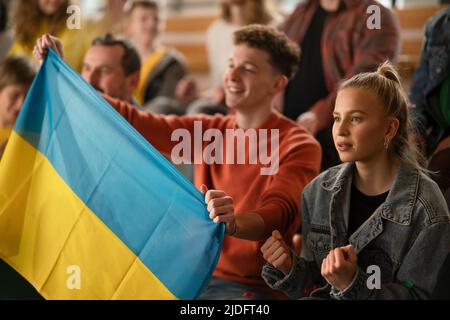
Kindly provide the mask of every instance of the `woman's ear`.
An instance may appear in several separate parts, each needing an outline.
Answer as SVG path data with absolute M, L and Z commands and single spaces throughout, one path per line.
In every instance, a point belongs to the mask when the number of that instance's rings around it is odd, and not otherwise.
M 395 136 L 399 128 L 399 122 L 398 118 L 394 117 L 392 117 L 389 121 L 389 123 L 386 129 L 386 132 L 385 132 L 387 140 L 390 142 L 392 141 L 392 140 Z

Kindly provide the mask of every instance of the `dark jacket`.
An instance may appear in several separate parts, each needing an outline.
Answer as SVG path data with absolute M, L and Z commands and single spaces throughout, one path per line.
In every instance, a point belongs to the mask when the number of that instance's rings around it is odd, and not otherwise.
M 426 25 L 425 34 L 425 41 L 423 46 L 419 65 L 415 73 L 410 94 L 411 102 L 417 106 L 411 109 L 411 114 L 413 123 L 416 130 L 424 138 L 427 145 L 427 154 L 431 154 L 442 139 L 449 135 L 449 127 L 446 125 L 440 110 L 439 89 L 444 80 L 450 75 L 450 6 L 432 16 Z
M 400 167 L 394 182 L 385 201 L 349 238 L 347 234 L 351 190 L 354 167 L 354 163 L 346 163 L 327 170 L 310 183 L 304 190 L 302 198 L 302 231 L 304 238 L 301 258 L 294 255 L 294 263 L 290 273 L 286 276 L 269 264 L 264 265 L 262 276 L 270 287 L 283 291 L 292 298 L 308 296 L 310 292 L 312 297 L 330 299 L 429 299 L 436 285 L 439 272 L 450 250 L 450 216 L 443 196 L 435 182 L 417 170 Z M 353 244 L 358 257 L 358 270 L 353 282 L 344 291 L 339 292 L 326 283 L 320 272 L 322 262 L 331 249 L 349 244 Z M 381 289 L 369 289 L 367 284 L 370 274 L 366 273 L 369 266 L 378 266 L 381 273 Z
M 182 58 L 181 54 L 172 49 L 165 53 L 162 59 L 155 67 L 147 78 L 147 82 L 145 90 L 143 105 L 147 104 L 157 97 L 166 97 L 175 98 L 175 90 L 178 82 L 187 75 L 187 70 Z

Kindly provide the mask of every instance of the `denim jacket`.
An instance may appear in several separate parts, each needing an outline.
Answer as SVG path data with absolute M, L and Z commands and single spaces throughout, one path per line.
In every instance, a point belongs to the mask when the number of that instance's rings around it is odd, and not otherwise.
M 430 19 L 425 28 L 425 39 L 421 54 L 420 62 L 414 76 L 413 82 L 411 86 L 411 101 L 416 104 L 416 108 L 411 109 L 412 119 L 416 129 L 426 140 L 427 146 L 427 153 L 430 154 L 435 148 L 441 139 L 449 133 L 440 111 L 439 90 L 437 90 L 443 82 L 450 74 L 450 7 L 447 7 L 436 14 Z
M 354 163 L 345 163 L 325 171 L 310 183 L 305 189 L 302 196 L 302 233 L 304 237 L 301 258 L 293 254 L 293 266 L 287 276 L 268 263 L 263 267 L 262 276 L 271 288 L 283 291 L 293 299 L 307 296 L 324 299 L 428 299 L 437 283 L 438 273 L 450 250 L 450 216 L 444 199 L 436 183 L 419 171 L 400 166 L 394 182 L 385 202 L 351 235 L 347 236 L 351 190 L 354 167 Z M 344 291 L 339 291 L 329 285 L 320 273 L 322 261 L 333 248 L 344 246 L 352 243 L 358 258 L 358 269 L 352 282 Z M 373 283 L 373 272 L 368 266 L 379 266 L 381 289 L 372 289 L 368 284 Z

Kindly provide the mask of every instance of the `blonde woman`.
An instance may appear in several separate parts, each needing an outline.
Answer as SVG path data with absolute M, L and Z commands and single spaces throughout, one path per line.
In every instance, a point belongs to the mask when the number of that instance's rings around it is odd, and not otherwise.
M 424 172 L 418 161 L 418 155 L 408 140 L 409 125 L 407 105 L 397 72 L 388 64 L 384 64 L 376 72 L 359 74 L 341 84 L 337 96 L 334 112 L 333 139 L 340 158 L 345 163 L 329 169 L 312 181 L 304 190 L 302 197 L 302 232 L 304 240 L 301 257 L 292 253 L 276 230 L 260 249 L 268 262 L 263 269 L 262 276 L 270 287 L 283 291 L 292 298 L 308 297 L 327 299 L 429 299 L 438 282 L 438 275 L 449 252 L 450 234 L 450 216 L 443 196 L 437 185 Z

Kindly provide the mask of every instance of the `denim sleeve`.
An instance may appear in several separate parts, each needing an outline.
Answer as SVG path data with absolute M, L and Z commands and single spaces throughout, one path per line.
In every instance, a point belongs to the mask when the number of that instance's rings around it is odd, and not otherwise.
M 342 300 L 363 299 L 430 299 L 433 291 L 437 283 L 439 271 L 445 260 L 449 252 L 450 234 L 450 225 L 448 221 L 436 223 L 425 228 L 420 233 L 404 258 L 397 273 L 397 278 L 395 282 L 381 284 L 381 289 L 369 289 L 368 282 L 370 275 L 359 269 L 355 278 L 351 285 L 342 291 L 338 291 L 333 287 L 330 293 L 333 298 Z
M 314 255 L 309 246 L 307 241 L 303 241 L 302 253 L 302 257 L 298 257 L 291 249 L 291 255 L 293 258 L 293 265 L 288 275 L 286 275 L 274 267 L 270 263 L 264 266 L 261 274 L 266 283 L 273 289 L 282 291 L 292 299 L 297 299 L 303 297 L 308 296 L 311 291 L 320 285 L 320 272 L 314 259 Z M 302 196 L 302 231 L 303 235 L 307 235 L 309 223 L 309 212 L 307 204 L 307 200 L 304 192 Z
M 307 261 L 303 258 L 299 257 L 292 251 L 293 265 L 288 275 L 285 275 L 280 271 L 268 263 L 263 267 L 262 276 L 266 283 L 273 289 L 281 291 L 293 299 L 298 299 L 309 295 L 309 293 L 315 287 L 312 280 L 313 278 L 314 268 L 317 268 L 314 262 Z
M 430 78 L 428 65 L 429 61 L 426 52 L 429 42 L 430 26 L 428 23 L 425 33 L 425 39 L 421 51 L 419 64 L 414 74 L 410 91 L 410 101 L 415 104 L 415 107 L 410 109 L 410 113 L 413 130 L 427 140 L 427 128 L 429 127 L 430 115 L 427 111 L 426 104 L 425 105 L 426 94 L 425 90 Z
M 425 96 L 425 89 L 427 85 L 429 79 L 428 68 L 428 60 L 426 54 L 426 49 L 428 45 L 428 40 L 427 33 L 426 31 L 424 43 L 421 49 L 419 65 L 415 71 L 411 85 L 410 94 L 410 101 L 420 107 Z

